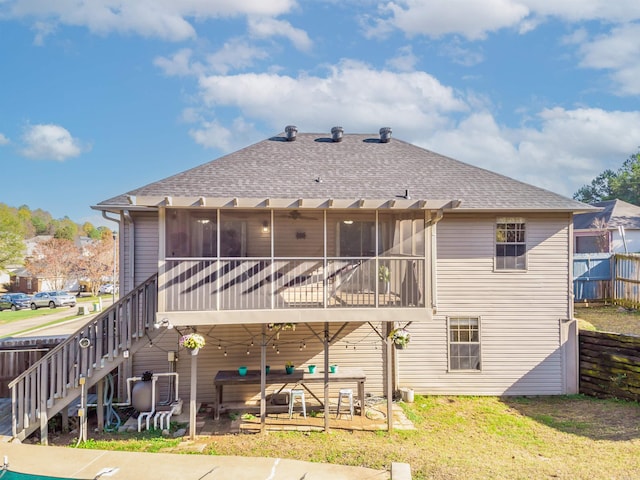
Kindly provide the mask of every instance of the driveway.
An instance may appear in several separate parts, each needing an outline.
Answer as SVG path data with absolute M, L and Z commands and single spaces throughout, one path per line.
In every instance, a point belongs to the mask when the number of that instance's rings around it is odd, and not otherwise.
M 87 306 L 92 312 L 88 315 L 76 316 L 78 312 L 78 306 L 74 307 L 59 307 L 55 309 L 55 312 L 48 315 L 31 318 L 0 325 L 0 339 L 6 339 L 9 337 L 53 336 L 69 335 L 73 333 L 77 330 L 90 319 L 98 313 L 93 313 L 93 306 L 91 302 L 81 302 L 77 305 Z M 108 308 L 112 303 L 112 296 L 106 296 L 102 298 L 102 310 Z M 67 321 L 49 326 L 43 326 L 53 321 L 75 316 L 75 317 Z

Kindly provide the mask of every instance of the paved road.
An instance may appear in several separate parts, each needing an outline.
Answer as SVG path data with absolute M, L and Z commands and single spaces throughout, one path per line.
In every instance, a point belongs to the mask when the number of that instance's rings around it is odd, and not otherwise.
M 54 325 L 46 327 L 41 326 L 53 321 L 77 315 L 78 311 L 78 306 L 74 307 L 60 307 L 56 308 L 54 313 L 0 325 L 0 339 L 10 337 L 51 336 L 69 335 L 74 332 L 96 314 L 93 312 L 89 315 L 78 316 L 70 320 Z M 102 310 L 108 308 L 112 303 L 112 297 L 103 296 L 102 299 Z M 77 305 L 83 305 L 93 310 L 93 306 L 91 302 L 81 302 Z M 0 312 L 0 316 L 6 312 Z

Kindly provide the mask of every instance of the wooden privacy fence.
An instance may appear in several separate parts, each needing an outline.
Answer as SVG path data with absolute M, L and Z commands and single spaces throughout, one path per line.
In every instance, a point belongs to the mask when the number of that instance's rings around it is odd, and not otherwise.
M 8 384 L 26 370 L 38 361 L 48 352 L 64 340 L 64 337 L 33 337 L 31 338 L 13 338 L 6 340 L 0 342 L 0 398 L 10 398 L 10 393 Z
M 640 254 L 623 254 L 619 253 L 611 254 L 575 254 L 573 260 L 573 278 L 574 300 L 579 301 L 597 300 L 602 301 L 610 301 L 616 304 L 634 308 L 640 308 Z
M 615 303 L 629 307 L 637 308 L 640 307 L 640 254 L 615 254 L 613 267 L 614 277 L 613 299 Z
M 640 401 L 640 337 L 613 333 L 586 331 L 580 330 L 579 335 L 580 368 L 579 387 L 580 393 L 601 398 L 616 398 L 636 401 Z
M 607 300 L 612 298 L 612 257 L 611 253 L 590 253 L 588 254 L 574 254 L 573 261 L 573 275 L 574 297 L 574 301 L 603 300 Z

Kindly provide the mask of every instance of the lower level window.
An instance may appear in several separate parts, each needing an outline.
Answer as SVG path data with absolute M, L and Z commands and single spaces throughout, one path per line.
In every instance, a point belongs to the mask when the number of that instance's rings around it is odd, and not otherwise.
M 448 322 L 449 356 L 449 370 L 480 370 L 480 342 L 479 317 L 449 317 Z

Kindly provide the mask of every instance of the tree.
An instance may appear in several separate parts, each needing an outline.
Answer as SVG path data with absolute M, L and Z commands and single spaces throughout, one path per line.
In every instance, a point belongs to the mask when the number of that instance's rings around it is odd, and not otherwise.
M 95 227 L 92 223 L 88 222 L 85 222 L 82 226 L 82 231 L 84 235 L 94 240 L 98 240 L 102 238 L 100 231 L 100 229 Z
M 80 275 L 83 280 L 87 280 L 90 284 L 92 295 L 96 296 L 100 287 L 103 282 L 105 277 L 112 277 L 114 269 L 113 259 L 114 245 L 114 239 L 110 236 L 102 239 L 94 241 L 85 247 L 85 250 L 80 260 Z
M 19 217 L 16 209 L 0 203 L 0 270 L 6 269 L 7 266 L 16 263 L 22 263 L 25 248 L 24 241 L 24 226 Z
M 31 212 L 31 220 L 35 230 L 35 235 L 42 235 L 53 234 L 52 222 L 52 218 L 51 214 L 41 209 L 37 209 Z
M 583 186 L 574 194 L 573 198 L 586 203 L 594 203 L 608 200 L 619 199 L 629 203 L 640 205 L 640 152 L 630 156 L 616 173 L 608 169 L 600 174 L 588 185 Z
M 24 230 L 24 234 L 25 238 L 33 237 L 35 234 L 35 228 L 32 222 L 32 216 L 31 211 L 27 205 L 23 205 L 17 208 L 18 216 L 23 224 Z
M 78 225 L 71 220 L 67 217 L 62 218 L 64 219 L 59 220 L 55 220 L 52 222 L 55 226 L 54 237 L 58 239 L 62 239 L 73 240 L 78 236 Z
M 580 188 L 574 195 L 574 199 L 590 204 L 610 199 L 612 195 L 610 183 L 615 174 L 612 170 L 606 170 L 599 175 L 592 181 L 590 185 L 586 185 Z
M 26 267 L 30 274 L 48 280 L 54 289 L 59 290 L 63 289 L 68 280 L 77 279 L 78 275 L 81 253 L 78 247 L 71 240 L 59 238 L 54 238 L 41 242 L 34 248 L 33 256 L 27 262 Z

